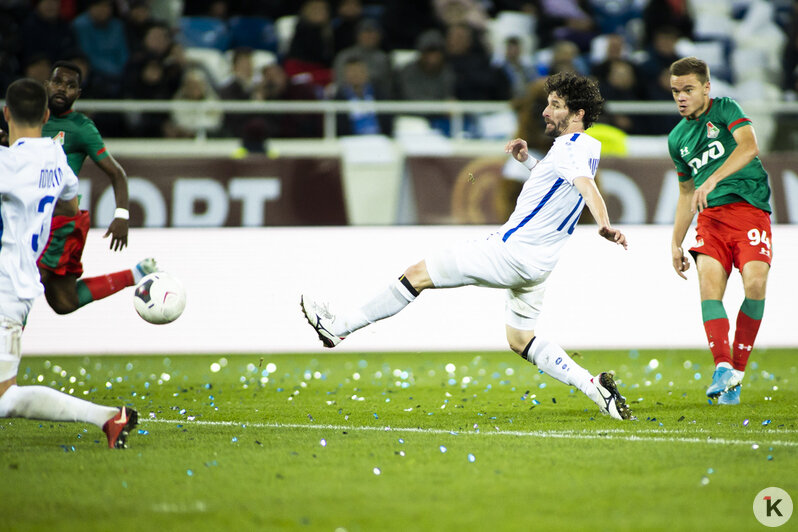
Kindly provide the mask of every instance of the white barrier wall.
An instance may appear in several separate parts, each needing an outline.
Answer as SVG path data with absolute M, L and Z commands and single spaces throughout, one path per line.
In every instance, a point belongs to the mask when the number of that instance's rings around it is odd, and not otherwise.
M 469 238 L 481 238 L 495 227 L 430 227 L 266 228 L 240 229 L 132 229 L 129 248 L 118 254 L 109 251 L 101 229 L 92 229 L 84 256 L 86 277 L 119 270 L 146 256 L 155 256 L 162 267 L 180 277 L 189 291 L 186 311 L 176 323 L 160 326 L 147 324 L 135 314 L 131 288 L 65 316 L 54 315 L 42 297 L 33 308 L 23 339 L 24 354 L 238 353 L 322 352 L 320 343 L 298 309 L 301 292 L 324 295 L 340 306 L 365 300 L 429 252 L 446 243 Z M 598 237 L 593 226 L 578 226 L 550 280 L 538 334 L 555 340 L 567 349 L 705 347 L 695 268 L 691 268 L 686 282 L 671 270 L 670 226 L 624 226 L 630 245 L 628 252 Z M 335 349 L 343 351 L 467 350 L 505 349 L 502 293 L 498 290 L 469 287 L 427 292 L 397 316 L 357 332 Z M 795 305 L 798 292 L 798 226 L 775 226 L 775 263 L 770 277 L 765 315 L 757 347 L 798 346 Z M 738 272 L 730 280 L 725 301 L 732 327 L 743 296 Z

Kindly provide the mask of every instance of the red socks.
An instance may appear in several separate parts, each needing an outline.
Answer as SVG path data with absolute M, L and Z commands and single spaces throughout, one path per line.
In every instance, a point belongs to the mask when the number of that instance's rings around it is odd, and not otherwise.
M 119 291 L 127 287 L 135 285 L 133 274 L 131 270 L 126 270 L 101 276 L 89 278 L 84 278 L 77 281 L 77 288 L 79 304 L 81 307 L 93 301 L 102 299 Z

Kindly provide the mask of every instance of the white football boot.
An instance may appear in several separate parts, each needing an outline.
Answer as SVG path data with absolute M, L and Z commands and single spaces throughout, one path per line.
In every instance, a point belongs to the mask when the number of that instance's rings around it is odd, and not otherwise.
M 300 305 L 308 323 L 312 326 L 325 347 L 332 348 L 339 344 L 346 336 L 339 336 L 332 333 L 332 324 L 335 320 L 335 316 L 329 310 L 327 304 L 318 303 L 310 299 L 306 299 L 304 295 L 301 296 Z
M 586 394 L 598 405 L 602 413 L 610 415 L 613 419 L 624 420 L 633 419 L 632 412 L 619 392 L 611 374 L 607 372 L 603 372 L 593 377 L 591 381 L 594 387 L 591 387 Z

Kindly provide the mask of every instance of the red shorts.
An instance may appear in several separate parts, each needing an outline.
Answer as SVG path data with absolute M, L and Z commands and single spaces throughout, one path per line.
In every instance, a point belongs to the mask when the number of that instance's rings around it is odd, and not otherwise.
M 90 217 L 88 211 L 82 210 L 79 214 L 73 217 L 65 216 L 54 216 L 52 221 L 49 240 L 45 249 L 39 258 L 38 266 L 59 275 L 73 274 L 79 277 L 83 274 L 81 258 L 90 224 Z
M 740 271 L 746 263 L 752 261 L 761 261 L 770 265 L 772 255 L 770 214 L 745 202 L 737 202 L 730 204 L 704 209 L 698 216 L 696 231 L 696 244 L 689 250 L 695 260 L 698 254 L 708 255 L 718 260 L 729 275 L 734 265 Z

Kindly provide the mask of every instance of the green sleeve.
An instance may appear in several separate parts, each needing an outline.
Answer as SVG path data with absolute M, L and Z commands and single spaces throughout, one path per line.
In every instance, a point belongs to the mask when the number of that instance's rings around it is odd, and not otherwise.
M 81 143 L 85 152 L 90 158 L 96 162 L 108 157 L 108 153 L 103 140 L 93 121 L 87 118 L 85 123 L 80 128 L 80 133 Z
M 684 162 L 679 152 L 679 149 L 676 141 L 673 135 L 669 135 L 668 140 L 668 148 L 670 156 L 676 168 L 678 178 L 680 182 L 683 182 L 692 179 L 692 173 L 689 166 Z
M 730 133 L 732 133 L 738 128 L 743 126 L 752 124 L 751 120 L 746 115 L 740 106 L 735 100 L 728 98 L 722 98 L 719 103 L 721 107 L 721 115 L 723 118 L 724 122 L 723 126 L 727 128 Z

